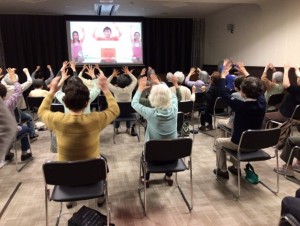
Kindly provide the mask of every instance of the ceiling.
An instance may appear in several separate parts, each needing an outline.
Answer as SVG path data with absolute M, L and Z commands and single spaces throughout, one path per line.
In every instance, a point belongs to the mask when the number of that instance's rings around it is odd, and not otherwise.
M 267 0 L 182 0 L 184 1 L 164 0 L 160 1 L 156 0 L 0 0 L 0 14 L 19 14 L 42 15 L 96 15 L 94 8 L 94 4 L 107 4 L 101 2 L 113 2 L 108 4 L 115 4 L 120 5 L 118 9 L 112 16 L 131 16 L 152 17 L 185 18 L 203 18 L 223 10 L 242 4 L 258 4 L 261 2 Z

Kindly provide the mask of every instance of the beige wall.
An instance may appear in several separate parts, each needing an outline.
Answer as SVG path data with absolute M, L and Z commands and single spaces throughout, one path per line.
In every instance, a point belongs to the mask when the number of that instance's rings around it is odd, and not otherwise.
M 300 64 L 300 0 L 273 0 L 259 5 L 244 5 L 235 7 L 206 18 L 205 27 L 205 45 L 204 64 L 210 65 L 214 65 L 224 58 L 229 58 L 235 61 L 243 61 L 248 66 L 263 66 L 270 61 L 276 66 L 282 66 L 286 63 L 295 64 Z M 230 33 L 227 29 L 227 24 L 234 24 L 235 28 L 234 33 Z

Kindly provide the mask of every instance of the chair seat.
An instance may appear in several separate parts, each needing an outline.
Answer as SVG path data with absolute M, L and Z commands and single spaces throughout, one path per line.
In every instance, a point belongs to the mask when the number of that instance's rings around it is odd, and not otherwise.
M 99 182 L 93 185 L 79 186 L 64 186 L 56 185 L 53 190 L 51 197 L 52 200 L 59 202 L 73 201 L 80 200 L 84 200 L 96 198 L 102 196 L 104 193 L 104 181 L 99 181 Z
M 147 172 L 153 173 L 157 173 L 174 172 L 178 172 L 187 170 L 187 168 L 182 159 L 178 159 L 173 162 L 164 163 L 162 162 L 161 164 L 147 161 Z
M 272 158 L 269 154 L 264 151 L 260 149 L 259 150 L 251 152 L 242 152 L 240 156 L 240 161 L 244 162 L 251 161 L 262 161 L 267 160 Z M 235 158 L 237 159 L 238 158 L 237 151 L 229 149 L 223 147 L 222 149 L 227 152 Z
M 219 125 L 218 128 L 219 129 L 224 131 L 230 134 L 232 133 L 232 129 L 224 125 Z

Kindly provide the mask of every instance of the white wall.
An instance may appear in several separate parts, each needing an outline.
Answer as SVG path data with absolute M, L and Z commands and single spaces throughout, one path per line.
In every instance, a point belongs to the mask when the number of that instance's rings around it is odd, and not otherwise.
M 204 64 L 211 65 L 215 65 L 221 60 L 228 57 L 234 61 L 243 61 L 246 66 L 265 66 L 266 63 L 271 62 L 276 66 L 280 67 L 286 63 L 295 64 L 300 64 L 300 0 L 273 0 L 268 2 L 257 5 L 243 5 L 226 10 L 205 19 L 205 45 Z M 234 24 L 235 28 L 233 34 L 227 30 L 227 24 Z

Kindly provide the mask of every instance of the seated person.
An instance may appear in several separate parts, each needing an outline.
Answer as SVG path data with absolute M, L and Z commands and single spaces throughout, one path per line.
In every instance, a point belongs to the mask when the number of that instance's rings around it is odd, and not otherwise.
M 173 86 L 172 79 L 173 73 L 172 72 L 168 72 L 166 76 L 166 81 L 167 79 L 166 85 L 167 83 L 168 87 L 172 87 Z
M 205 81 L 200 80 L 199 77 L 201 71 L 200 68 L 196 68 L 192 67 L 188 75 L 185 80 L 185 84 L 189 87 L 192 88 L 192 86 L 196 86 L 196 93 L 203 93 L 205 90 L 205 88 L 203 88 L 208 86 L 209 85 L 203 82 Z
M 220 89 L 221 77 L 220 73 L 216 71 L 212 73 L 211 78 L 211 82 L 210 86 L 208 90 L 205 94 L 206 104 L 205 109 L 201 114 L 200 121 L 201 125 L 202 126 L 198 129 L 202 131 L 208 130 L 212 130 L 213 129 L 212 120 L 212 116 L 214 109 L 214 105 L 217 98 L 220 97 L 222 92 L 227 92 L 229 91 Z
M 276 68 L 272 65 L 274 64 L 268 63 L 270 64 L 267 64 L 261 77 L 261 79 L 265 88 L 265 97 L 267 104 L 271 95 L 283 93 L 284 89 L 283 82 L 283 73 L 279 71 L 276 71 Z M 270 68 L 273 71 L 272 78 L 271 80 L 268 79 L 267 74 L 267 73 Z M 272 106 L 267 109 L 268 110 L 272 110 L 275 108 Z
M 26 102 L 23 96 L 24 95 L 21 95 L 16 106 L 19 110 L 20 108 L 19 114 L 20 112 L 21 121 L 26 121 L 27 128 L 28 126 L 30 130 L 30 137 L 31 141 L 35 141 L 37 139 L 38 135 L 35 131 L 35 125 L 32 117 L 31 114 L 25 111 L 27 108 Z M 6 88 L 7 90 L 6 98 L 8 98 L 12 95 L 14 94 L 15 90 L 14 82 L 10 79 L 10 75 L 6 74 L 1 82 Z M 26 76 L 27 80 L 24 83 L 20 84 L 22 93 L 28 89 L 32 84 L 32 79 L 27 68 L 24 68 L 23 71 Z M 12 67 L 11 71 L 13 71 L 15 75 L 16 79 L 16 81 L 19 81 L 19 76 L 15 73 L 16 69 Z
M 229 174 L 227 170 L 226 157 L 226 153 L 222 150 L 222 146 L 237 151 L 238 147 L 242 133 L 249 129 L 260 129 L 263 119 L 265 113 L 266 103 L 265 99 L 263 95 L 262 84 L 260 79 L 253 77 L 249 77 L 245 78 L 241 85 L 241 94 L 244 100 L 233 98 L 231 96 L 225 89 L 225 77 L 228 73 L 230 66 L 225 65 L 224 71 L 222 72 L 220 85 L 219 86 L 222 91 L 222 98 L 227 102 L 229 106 L 235 113 L 233 125 L 233 132 L 231 137 L 227 138 L 217 138 L 215 143 L 216 155 L 216 162 L 217 168 L 213 170 L 214 174 L 229 180 Z M 227 169 L 237 176 L 238 170 L 235 164 Z
M 52 70 L 51 65 L 47 65 L 48 71 L 49 69 L 49 74 L 50 74 L 48 78 L 46 80 L 47 75 L 42 71 L 40 66 L 38 65 L 36 68 L 36 69 L 31 75 L 32 80 L 34 81 L 36 79 L 40 79 L 44 82 L 43 83 L 42 89 L 47 90 L 48 90 L 48 87 L 47 87 L 50 83 L 53 78 L 54 78 L 54 74 Z
M 33 84 L 34 90 L 31 91 L 28 96 L 31 97 L 45 97 L 48 93 L 48 91 L 44 89 L 43 90 L 44 81 L 41 79 L 35 79 L 34 81 L 33 79 Z
M 300 221 L 300 190 L 299 188 L 296 192 L 295 197 L 288 196 L 283 198 L 281 204 L 281 216 L 283 216 L 287 214 L 290 214 L 297 219 L 299 223 Z M 279 226 L 289 226 L 291 225 L 287 222 L 280 222 Z
M 192 100 L 194 101 L 196 99 L 192 99 L 191 90 L 185 86 L 182 85 L 185 77 L 183 73 L 179 71 L 176 71 L 172 77 L 169 79 L 171 79 L 171 83 L 173 84 L 172 79 L 173 76 L 175 76 L 178 84 L 178 88 L 180 89 L 181 95 L 181 101 L 187 101 Z M 177 89 L 174 85 L 170 87 L 171 91 L 175 94 Z M 195 98 L 195 96 L 192 97 Z
M 85 114 L 85 110 L 88 104 L 90 92 L 86 86 L 71 82 L 67 84 L 64 91 L 65 93 L 63 100 L 69 111 L 68 113 L 54 112 L 50 110 L 55 94 L 60 88 L 58 85 L 60 77 L 56 77 L 51 81 L 49 94 L 44 99 L 38 111 L 38 116 L 46 125 L 50 129 L 56 134 L 57 140 L 57 157 L 58 161 L 72 161 L 96 158 L 100 156 L 100 132 L 116 118 L 120 113 L 118 105 L 108 88 L 107 79 L 101 70 L 98 79 L 99 90 L 100 88 L 105 96 L 109 107 L 104 111 Z M 63 77 L 67 77 L 66 69 L 61 72 Z M 103 198 L 98 200 L 98 206 L 102 205 L 103 201 Z M 68 203 L 66 207 L 70 208 L 72 207 L 72 203 Z
M 3 100 L 5 105 L 9 110 L 12 115 L 14 116 L 14 109 L 15 109 L 18 102 L 22 95 L 22 91 L 21 86 L 18 81 L 15 73 L 13 69 L 9 68 L 7 70 L 9 79 L 14 85 L 14 93 L 8 97 L 7 96 L 7 91 L 6 87 L 2 84 L 0 84 L 0 96 Z M 21 157 L 21 162 L 33 157 L 32 156 L 29 140 L 28 140 L 27 136 L 26 136 L 21 139 L 21 148 L 22 152 Z M 24 125 L 18 125 L 17 131 L 16 138 L 20 137 L 27 133 L 30 134 L 31 131 L 30 128 Z M 14 156 L 14 154 L 10 152 L 9 151 L 6 155 L 5 160 L 11 161 Z
M 294 151 L 292 156 L 291 157 L 289 162 L 288 162 L 292 149 L 296 146 L 300 146 L 300 137 L 298 136 L 290 136 L 286 141 L 282 152 L 280 156 L 280 158 L 286 163 L 279 167 L 278 172 L 280 174 L 285 174 L 288 176 L 294 176 L 294 170 L 300 172 L 300 149 Z M 297 162 L 293 164 L 293 159 L 296 158 Z M 276 168 L 274 168 L 275 173 L 276 172 Z
M 147 120 L 147 126 L 145 136 L 145 142 L 155 139 L 172 139 L 177 138 L 177 127 L 178 101 L 175 94 L 174 95 L 166 84 L 160 84 L 153 86 L 150 92 L 149 99 L 150 103 L 152 107 L 147 107 L 141 104 L 140 103 L 140 98 L 143 91 L 147 85 L 147 77 L 143 77 L 139 79 L 138 89 L 136 92 L 132 100 L 132 106 L 143 118 Z M 173 181 L 171 177 L 173 173 L 167 173 L 164 178 L 168 183 L 169 187 L 173 185 Z M 151 174 L 147 173 L 146 178 L 146 186 L 149 187 L 149 180 Z M 143 178 L 141 178 L 141 182 L 143 183 Z
M 236 92 L 233 92 L 231 95 L 232 98 L 234 98 L 238 99 L 243 100 L 243 98 L 241 94 L 241 88 L 240 88 L 243 81 L 245 77 L 243 76 L 237 76 L 234 81 L 235 89 Z M 218 125 L 223 125 L 228 128 L 232 130 L 234 118 L 235 113 L 232 111 L 231 110 L 231 114 L 229 119 L 219 119 L 218 121 Z M 221 137 L 224 137 L 225 134 L 222 134 Z
M 62 85 L 66 82 L 64 81 L 68 81 L 68 83 L 72 82 L 77 84 L 82 85 L 86 87 L 81 79 L 77 76 L 73 76 L 69 79 L 67 79 L 71 76 L 66 74 L 67 73 L 62 73 L 62 75 L 59 86 L 61 87 L 59 91 L 57 93 L 56 91 L 55 97 L 60 103 L 64 105 L 64 107 L 65 113 L 69 112 L 69 110 L 65 104 L 65 102 L 63 101 L 64 95 L 65 97 L 65 92 L 62 91 Z M 97 85 L 97 79 L 94 79 L 95 78 L 96 78 L 94 71 L 94 67 L 92 67 L 91 65 L 87 67 L 87 74 L 93 78 L 93 87 L 90 89 L 89 90 L 89 99 L 87 105 L 88 106 L 84 109 L 84 113 L 86 113 L 86 114 L 91 112 L 90 108 L 90 104 L 97 98 L 100 93 L 100 91 Z M 63 66 L 62 70 L 66 70 L 67 69 L 67 65 Z
M 113 93 L 115 98 L 117 102 L 131 102 L 132 98 L 132 94 L 137 84 L 137 80 L 135 76 L 129 71 L 128 67 L 123 67 L 122 72 L 123 70 L 123 74 L 119 75 L 118 76 L 118 71 L 114 68 L 113 73 L 107 80 L 109 89 Z M 126 121 L 126 133 L 136 136 L 137 135 L 135 131 L 134 126 L 132 128 L 130 122 L 131 121 Z M 117 135 L 119 132 L 120 122 L 114 122 L 114 127 L 116 131 Z M 111 82 L 114 77 L 116 78 L 116 86 L 112 85 Z M 121 113 L 122 118 L 123 117 L 126 116 Z M 130 130 L 131 127 L 131 131 Z
M 287 63 L 284 67 L 283 85 L 284 87 L 287 92 L 287 94 L 282 103 L 277 111 L 273 112 L 268 112 L 265 114 L 263 126 L 261 127 L 265 128 L 266 124 L 269 120 L 273 120 L 279 122 L 285 122 L 289 117 L 290 119 L 292 115 L 296 106 L 300 104 L 300 74 L 299 67 L 295 67 L 295 71 L 298 78 L 297 80 L 297 84 L 295 85 L 291 84 L 289 78 L 289 73 L 290 67 Z

